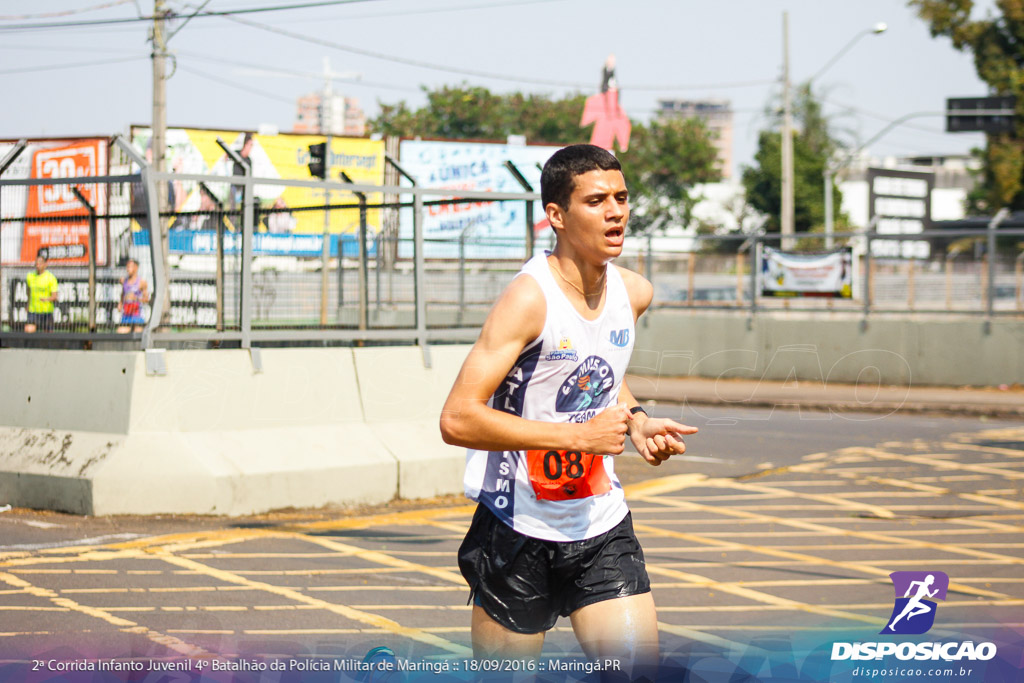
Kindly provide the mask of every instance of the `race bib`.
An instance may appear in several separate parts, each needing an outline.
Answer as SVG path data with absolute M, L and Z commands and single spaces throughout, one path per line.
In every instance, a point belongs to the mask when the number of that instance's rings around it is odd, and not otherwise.
M 539 500 L 561 500 L 580 499 L 608 492 L 611 488 L 611 483 L 603 464 L 604 457 L 578 451 L 533 450 L 527 451 L 528 471 L 535 494 Z

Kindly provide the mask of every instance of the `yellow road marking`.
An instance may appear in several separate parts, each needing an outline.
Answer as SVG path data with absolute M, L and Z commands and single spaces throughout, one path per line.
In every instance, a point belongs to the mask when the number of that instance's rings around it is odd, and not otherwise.
M 703 585 L 707 588 L 742 597 L 755 602 L 778 606 L 783 606 L 796 611 L 800 611 L 877 625 L 884 625 L 886 620 L 871 616 L 840 610 L 832 610 L 740 586 L 720 582 L 695 574 L 683 572 L 648 563 L 647 567 L 648 573 L 669 577 Z M 751 611 L 759 610 L 759 605 L 748 605 Z
M 455 654 L 469 654 L 469 649 L 419 629 L 404 626 L 390 619 L 319 599 L 290 588 L 253 581 L 233 572 L 214 568 L 192 560 L 157 550 L 151 550 L 155 555 L 165 562 L 195 571 L 224 582 L 250 586 L 301 604 L 313 605 L 351 620 L 383 629 L 387 632 L 421 642 Z
M 295 533 L 292 537 L 327 548 L 374 563 L 414 572 L 426 574 L 445 581 L 463 586 L 467 585 L 461 574 L 444 569 L 416 563 L 394 557 L 382 552 L 362 549 L 358 547 L 345 544 L 326 538 Z
M 758 484 L 744 483 L 722 479 L 707 480 L 704 485 L 745 489 L 773 493 L 779 496 L 792 497 L 823 502 L 842 509 L 864 511 L 881 518 L 893 518 L 895 514 L 885 507 L 850 501 L 840 496 L 824 494 L 815 494 L 790 491 L 786 489 Z
M 710 605 L 672 606 L 665 607 L 661 606 L 657 607 L 658 612 L 677 612 L 692 613 L 725 611 L 730 612 L 759 611 L 802 611 L 786 605 L 766 605 L 753 606 L 747 605 L 724 605 L 714 606 Z M 998 607 L 1016 607 L 1024 605 L 1024 600 L 1017 599 L 1007 600 L 981 600 L 959 601 L 945 601 L 941 603 L 943 609 L 953 608 L 983 606 Z M 818 608 L 836 610 L 867 609 L 890 611 L 894 605 L 892 601 L 885 602 L 814 605 Z
M 354 604 L 350 606 L 357 609 L 370 610 L 406 610 L 415 611 L 419 610 L 442 611 L 470 611 L 474 607 L 471 605 L 438 605 L 416 604 L 384 604 L 370 605 Z
M 1017 458 L 1024 458 L 1024 451 L 991 446 L 982 446 L 971 444 L 956 442 L 945 442 L 940 445 L 944 448 L 948 448 L 952 449 L 986 453 L 989 454 L 1005 455 Z
M 782 525 L 793 526 L 811 531 L 829 531 L 836 535 L 858 537 L 874 541 L 888 542 L 903 547 L 926 548 L 991 559 L 1017 564 L 1024 564 L 1024 558 L 1017 558 L 971 549 L 924 541 L 911 541 L 891 535 L 849 530 L 815 524 L 795 522 L 779 517 L 760 516 L 763 521 L 771 521 Z M 663 500 L 664 504 L 689 509 L 704 509 L 708 507 L 686 501 L 679 502 L 671 500 Z M 718 513 L 738 517 L 758 517 L 745 511 L 727 508 L 719 508 Z M 955 589 L 978 595 L 976 589 L 956 584 Z M 886 575 L 885 571 L 873 568 L 868 573 L 881 572 Z M 703 537 L 691 535 L 693 539 L 699 542 Z M 822 558 L 816 558 L 816 562 L 822 562 Z M 850 566 L 857 566 L 854 562 Z M 992 593 L 987 595 L 995 597 Z M 951 583 L 950 588 L 955 586 Z
M 1024 473 L 1012 470 L 1003 469 L 979 464 L 963 463 L 947 460 L 937 456 L 946 454 L 930 454 L 926 456 L 905 455 L 892 453 L 873 448 L 860 448 L 862 453 L 873 458 L 887 460 L 895 460 L 925 465 L 940 470 L 961 470 L 1011 479 L 1024 479 Z M 950 455 L 945 457 L 954 457 Z
M 389 630 L 377 628 L 371 629 L 330 629 L 325 628 L 321 629 L 246 629 L 241 632 L 246 635 L 275 635 L 279 636 L 318 635 L 341 635 L 374 634 L 389 633 Z
M 96 618 L 114 626 L 119 627 L 122 632 L 139 634 L 178 653 L 191 657 L 202 656 L 210 656 L 210 654 L 201 648 L 187 643 L 175 637 L 160 633 L 131 621 L 117 617 L 102 609 L 83 605 L 68 598 L 62 597 L 48 589 L 36 586 L 10 573 L 0 572 L 0 580 L 10 585 L 23 589 L 30 594 L 50 600 L 52 604 Z
M 744 651 L 757 652 L 759 648 L 743 644 L 716 636 L 691 627 L 678 626 L 659 621 L 657 624 L 659 630 L 688 639 L 689 640 L 702 642 L 722 648 L 731 651 Z
M 890 572 L 876 567 L 870 564 L 832 560 L 813 555 L 809 555 L 780 549 L 773 546 L 744 546 L 742 550 L 766 555 L 789 559 L 797 562 L 828 566 L 870 574 L 875 576 L 888 578 Z M 727 545 L 720 542 L 714 538 L 665 530 L 660 531 L 655 527 L 650 527 L 646 525 L 634 525 L 635 528 L 644 527 L 649 533 L 663 535 L 715 546 Z M 962 592 L 974 595 L 999 598 L 1009 598 L 1006 594 L 974 588 L 964 585 L 960 583 L 951 583 L 950 587 Z
M 418 592 L 465 592 L 468 586 L 404 586 L 382 585 L 353 585 L 351 586 L 311 586 L 306 588 L 306 590 L 313 591 L 394 591 L 399 592 L 403 591 Z
M 951 495 L 964 499 L 1012 509 L 1024 509 L 1024 503 L 985 495 L 981 492 L 971 493 L 958 493 L 946 488 L 892 478 L 876 477 L 858 477 L 854 474 L 838 470 L 830 473 L 846 479 L 851 479 L 859 483 L 877 483 L 896 487 L 909 488 L 917 491 L 939 495 Z M 821 471 L 824 467 L 824 463 L 809 463 L 793 467 L 802 471 Z M 1010 493 L 1014 492 L 1013 488 L 1008 490 Z

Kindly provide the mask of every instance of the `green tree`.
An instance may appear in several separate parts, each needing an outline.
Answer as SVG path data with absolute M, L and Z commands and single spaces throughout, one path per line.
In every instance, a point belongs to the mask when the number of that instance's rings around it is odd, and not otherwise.
M 842 147 L 832 129 L 831 121 L 823 114 L 821 103 L 814 95 L 807 84 L 798 87 L 794 103 L 793 165 L 794 171 L 794 232 L 811 232 L 824 226 L 824 174 L 827 164 Z M 749 203 L 758 211 L 768 217 L 764 227 L 769 232 L 779 232 L 781 228 L 781 147 L 780 118 L 774 115 L 776 125 L 772 129 L 760 131 L 754 166 L 743 167 L 742 180 Z M 834 207 L 841 207 L 842 195 L 834 185 Z M 846 225 L 846 216 L 837 215 L 836 226 Z
M 414 111 L 404 101 L 394 105 L 381 104 L 381 113 L 368 123 L 371 131 L 385 135 L 433 137 L 451 139 L 503 140 L 510 134 L 524 135 L 529 142 L 569 144 L 589 141 L 591 130 L 579 126 L 586 96 L 577 93 L 558 100 L 542 95 L 520 93 L 494 94 L 485 88 L 463 84 L 456 87 L 447 86 L 434 90 L 425 89 L 427 104 Z M 719 180 L 720 173 L 716 165 L 716 150 L 708 129 L 698 120 L 666 119 L 645 125 L 633 121 L 629 150 L 618 153 L 630 188 L 633 211 L 630 225 L 633 232 L 646 230 L 657 221 L 666 227 L 671 223 L 689 225 L 693 207 L 699 199 L 691 194 L 694 184 Z
M 585 95 L 578 94 L 555 100 L 548 96 L 516 92 L 504 95 L 491 93 L 487 88 L 465 85 L 445 86 L 435 90 L 424 89 L 427 99 L 426 106 L 412 111 L 404 101 L 394 105 L 380 104 L 381 113 L 368 123 L 369 131 L 385 135 L 433 137 L 451 139 L 472 139 L 495 140 L 503 139 L 512 134 L 524 135 L 529 142 L 563 144 L 586 140 L 589 134 L 579 126 Z
M 974 0 L 910 0 L 909 4 L 917 9 L 918 15 L 927 22 L 933 37 L 943 36 L 949 38 L 956 50 L 973 53 L 977 74 L 996 94 L 1016 96 L 1017 100 L 1015 129 L 1008 133 L 988 135 L 986 148 L 977 152 L 983 162 L 979 188 L 968 197 L 968 211 L 974 213 L 992 213 L 1002 207 L 1018 210 L 1024 209 L 1024 0 L 994 0 L 998 13 L 981 19 L 971 19 Z
M 693 192 L 694 185 L 720 180 L 721 172 L 717 165 L 717 151 L 711 134 L 704 123 L 697 119 L 669 119 L 651 121 L 649 125 L 633 124 L 629 150 L 618 155 L 630 187 L 632 211 L 630 222 L 631 233 L 644 232 L 657 223 L 663 228 L 673 224 L 685 226 L 691 224 L 693 208 L 701 197 Z

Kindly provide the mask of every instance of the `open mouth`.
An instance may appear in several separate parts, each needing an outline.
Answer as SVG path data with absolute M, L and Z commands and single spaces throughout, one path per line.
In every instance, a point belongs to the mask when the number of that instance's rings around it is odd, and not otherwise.
M 621 227 L 614 227 L 605 232 L 606 239 L 615 244 L 621 244 L 624 237 L 624 229 Z

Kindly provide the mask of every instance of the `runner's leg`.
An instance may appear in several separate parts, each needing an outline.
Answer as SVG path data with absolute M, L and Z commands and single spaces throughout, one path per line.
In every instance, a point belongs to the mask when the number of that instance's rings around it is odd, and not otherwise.
M 657 616 L 652 594 L 647 592 L 641 594 L 601 601 L 578 609 L 570 615 L 573 630 L 587 657 L 594 660 L 619 659 L 624 670 L 628 671 L 634 664 L 642 667 L 656 664 L 659 655 L 658 646 Z
M 545 633 L 525 634 L 509 630 L 491 618 L 481 606 L 474 605 L 472 615 L 472 624 L 471 628 L 474 656 L 478 658 L 486 658 L 503 657 L 521 659 L 535 659 L 539 657 L 544 643 Z

